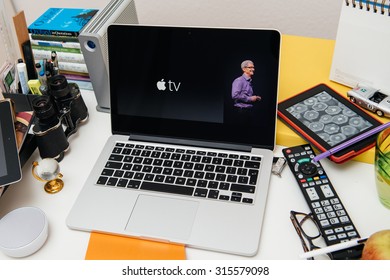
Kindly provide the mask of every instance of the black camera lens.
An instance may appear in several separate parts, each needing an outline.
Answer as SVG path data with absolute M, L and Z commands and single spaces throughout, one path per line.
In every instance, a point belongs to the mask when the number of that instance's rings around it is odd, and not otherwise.
M 65 76 L 61 75 L 55 75 L 49 79 L 49 89 L 51 94 L 56 98 L 61 98 L 65 97 L 70 93 L 70 89 L 69 89 L 67 80 Z
M 56 111 L 53 105 L 49 96 L 40 96 L 32 100 L 32 106 L 36 116 L 39 120 L 45 120 L 53 117 L 56 116 Z

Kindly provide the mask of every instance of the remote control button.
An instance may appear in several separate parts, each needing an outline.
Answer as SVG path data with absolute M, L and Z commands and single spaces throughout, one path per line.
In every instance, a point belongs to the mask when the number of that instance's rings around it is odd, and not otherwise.
M 302 173 L 308 175 L 315 174 L 317 170 L 317 168 L 314 164 L 310 162 L 306 162 L 306 163 L 301 164 L 299 168 Z

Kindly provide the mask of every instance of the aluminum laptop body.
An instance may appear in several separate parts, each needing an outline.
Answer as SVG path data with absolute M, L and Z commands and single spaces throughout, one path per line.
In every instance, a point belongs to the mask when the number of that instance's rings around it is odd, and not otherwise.
M 111 25 L 108 29 L 108 39 L 112 136 L 108 140 L 65 221 L 70 229 L 101 232 L 180 244 L 203 249 L 247 256 L 254 256 L 258 250 L 269 185 L 275 140 L 276 114 L 281 36 L 277 30 L 127 25 Z M 235 191 L 231 198 L 220 188 L 209 189 L 211 183 L 225 185 L 217 171 L 221 166 L 210 172 L 184 171 L 197 174 L 206 173 L 213 178 L 192 179 L 194 192 L 175 191 L 179 188 L 164 182 L 155 184 L 146 182 L 147 178 L 164 178 L 163 171 L 158 174 L 141 174 L 143 179 L 138 180 L 138 188 L 122 178 L 113 178 L 118 187 L 108 183 L 103 186 L 98 183 L 105 169 L 114 172 L 106 165 L 109 158 L 136 159 L 126 147 L 143 148 L 166 154 L 188 153 L 199 161 L 194 164 L 182 163 L 193 166 L 204 166 L 202 160 L 213 154 L 226 158 L 221 160 L 231 165 L 225 169 L 232 170 L 236 158 L 238 163 L 240 158 L 257 159 L 261 162 L 254 188 L 250 188 L 250 199 L 240 198 L 238 203 L 232 197 L 241 194 Z M 254 93 L 262 97 L 258 102 L 233 99 L 233 81 L 243 75 L 242 62 L 250 59 L 255 66 L 255 72 L 250 82 Z M 238 108 L 237 103 L 250 105 L 250 118 L 240 115 L 244 108 Z M 194 186 L 196 181 L 208 182 L 202 188 Z M 119 168 L 129 169 L 138 164 L 132 162 Z M 137 166 L 144 171 L 147 167 L 145 161 Z M 117 174 L 128 174 L 133 171 L 120 170 Z M 164 192 L 157 191 L 155 186 L 163 186 Z M 241 171 L 246 173 L 245 166 Z M 241 176 L 232 175 L 235 179 Z

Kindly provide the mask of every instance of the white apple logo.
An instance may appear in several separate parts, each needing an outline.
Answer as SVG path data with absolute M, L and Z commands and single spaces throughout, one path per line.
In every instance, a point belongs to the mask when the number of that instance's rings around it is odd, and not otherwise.
M 160 90 L 164 91 L 166 88 L 166 84 L 165 86 L 166 82 L 163 80 L 165 79 L 160 79 L 162 80 L 157 82 L 157 86 L 158 90 Z

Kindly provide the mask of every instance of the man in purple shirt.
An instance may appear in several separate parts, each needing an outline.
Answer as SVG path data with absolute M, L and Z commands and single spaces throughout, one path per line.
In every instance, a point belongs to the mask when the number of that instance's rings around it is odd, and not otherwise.
M 254 94 L 252 83 L 252 77 L 254 74 L 255 69 L 254 64 L 251 60 L 246 60 L 241 63 L 241 67 L 243 74 L 239 77 L 234 80 L 232 84 L 232 98 L 234 102 L 234 108 L 244 119 L 252 117 L 251 110 L 255 103 L 261 100 L 260 96 Z M 244 115 L 248 115 L 245 118 Z

